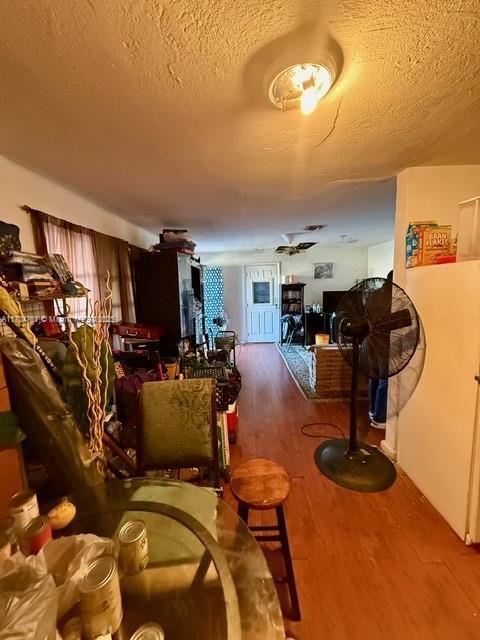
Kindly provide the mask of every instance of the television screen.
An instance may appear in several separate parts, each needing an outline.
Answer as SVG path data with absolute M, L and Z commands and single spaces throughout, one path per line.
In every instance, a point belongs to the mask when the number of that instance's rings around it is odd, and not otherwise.
M 335 312 L 341 299 L 345 295 L 346 291 L 323 291 L 323 311 L 326 313 L 331 313 Z

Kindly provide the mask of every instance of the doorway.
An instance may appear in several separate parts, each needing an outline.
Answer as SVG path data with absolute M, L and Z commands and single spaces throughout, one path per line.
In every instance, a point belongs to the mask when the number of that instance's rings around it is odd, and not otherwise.
M 279 263 L 270 264 L 262 264 L 246 265 L 245 270 L 245 289 L 247 336 L 247 342 L 258 343 L 274 342 L 278 341 L 279 331 Z

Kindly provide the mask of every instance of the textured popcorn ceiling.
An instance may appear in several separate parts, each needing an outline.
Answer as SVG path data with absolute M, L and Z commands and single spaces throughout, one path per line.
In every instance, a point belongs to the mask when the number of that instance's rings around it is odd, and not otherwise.
M 364 245 L 389 239 L 393 222 L 395 173 L 408 165 L 480 163 L 480 1 L 472 0 L 174 0 L 5 0 L 0 3 L 0 153 L 81 193 L 142 226 L 157 231 L 165 225 L 188 226 L 202 249 L 271 247 L 282 242 L 281 233 L 295 231 L 310 223 L 328 223 L 321 235 L 325 244 L 334 245 L 342 234 L 357 236 Z M 297 112 L 282 112 L 265 102 L 264 77 L 278 60 L 289 61 L 289 54 L 315 57 L 324 45 L 343 53 L 343 67 L 337 84 L 308 119 Z

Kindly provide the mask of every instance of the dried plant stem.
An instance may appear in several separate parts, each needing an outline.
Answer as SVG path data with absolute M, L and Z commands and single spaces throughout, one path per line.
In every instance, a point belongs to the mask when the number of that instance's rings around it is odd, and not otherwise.
M 106 279 L 106 295 L 104 299 L 96 300 L 93 306 L 93 352 L 92 356 L 93 366 L 90 376 L 88 370 L 88 363 L 87 344 L 82 345 L 82 350 L 73 338 L 72 323 L 70 317 L 70 307 L 67 306 L 67 324 L 69 341 L 73 348 L 75 356 L 82 373 L 82 379 L 87 401 L 87 417 L 89 425 L 89 448 L 92 454 L 96 459 L 101 471 L 105 472 L 105 460 L 103 446 L 103 436 L 106 413 L 106 406 L 108 399 L 109 359 L 111 352 L 109 341 L 109 320 L 112 309 L 112 290 L 110 284 L 110 274 L 107 270 Z M 103 393 L 102 389 L 102 380 L 104 380 Z

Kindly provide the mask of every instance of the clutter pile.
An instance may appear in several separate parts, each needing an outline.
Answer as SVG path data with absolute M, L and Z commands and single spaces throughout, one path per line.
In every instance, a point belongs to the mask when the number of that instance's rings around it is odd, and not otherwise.
M 59 297 L 84 295 L 88 292 L 84 286 L 75 281 L 63 257 L 58 254 L 46 256 L 41 256 L 33 253 L 11 250 L 0 255 L 0 269 L 3 279 L 7 282 L 10 289 L 16 293 L 17 297 L 23 300 L 45 300 Z
M 0 520 L 0 602 L 1 638 L 13 637 L 23 640 L 36 638 L 72 640 L 110 638 L 119 629 L 123 616 L 122 596 L 120 582 L 121 575 L 136 576 L 146 569 L 149 559 L 147 530 L 143 521 L 131 520 L 124 523 L 113 539 L 99 537 L 93 534 L 67 535 L 53 538 L 53 534 L 67 527 L 76 515 L 75 505 L 65 498 L 45 515 L 40 515 L 36 494 L 31 491 L 24 491 L 13 496 L 10 502 L 10 516 Z M 151 632 L 153 627 L 163 634 L 161 626 L 151 623 L 138 628 L 133 637 L 137 638 L 154 637 L 143 633 L 144 626 Z
M 160 234 L 160 242 L 154 246 L 154 251 L 173 251 L 189 255 L 193 255 L 195 250 L 196 244 L 189 235 L 188 230 L 163 229 L 163 233 Z

